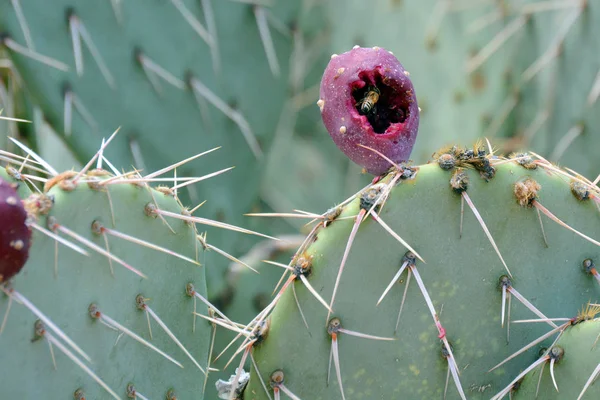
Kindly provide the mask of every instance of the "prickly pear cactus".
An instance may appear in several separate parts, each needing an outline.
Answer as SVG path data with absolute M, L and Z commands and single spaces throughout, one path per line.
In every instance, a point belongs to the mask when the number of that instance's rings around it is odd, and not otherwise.
M 114 175 L 102 169 L 73 171 L 57 174 L 48 165 L 43 190 L 27 194 L 31 176 L 10 167 L 2 170 L 2 177 L 10 182 L 19 182 L 23 204 L 28 213 L 27 226 L 34 231 L 28 261 L 18 274 L 1 285 L 0 304 L 2 315 L 0 352 L 12 365 L 0 377 L 2 397 L 13 398 L 202 398 L 210 367 L 208 357 L 212 327 L 193 313 L 207 315 L 205 267 L 197 261 L 210 243 L 198 240 L 195 222 L 206 224 L 212 221 L 192 217 L 170 190 L 150 188 L 154 178 L 137 174 Z M 40 169 L 40 165 L 30 160 L 24 166 Z
M 342 212 L 330 223 L 319 222 L 308 244 L 298 250 L 286 282 L 272 302 L 247 330 L 256 329 L 263 320 L 263 330 L 247 335 L 247 349 L 257 363 L 243 399 L 272 399 L 274 392 L 290 392 L 299 398 L 409 398 L 413 399 L 448 398 L 488 399 L 508 385 L 518 372 L 526 368 L 541 345 L 550 346 L 558 330 L 522 354 L 501 362 L 559 325 L 546 318 L 575 317 L 582 306 L 599 298 L 600 289 L 594 268 L 582 268 L 583 261 L 599 255 L 600 222 L 599 192 L 581 176 L 573 176 L 547 162 L 523 153 L 514 159 L 492 156 L 479 145 L 472 149 L 450 148 L 439 151 L 434 163 L 410 168 L 405 166 L 393 169 L 386 177 L 362 191 L 338 210 Z M 516 325 L 517 320 L 534 318 L 543 322 Z M 304 324 L 298 304 L 307 320 Z M 290 286 L 295 286 L 296 302 Z
M 600 393 L 598 385 L 593 384 L 600 370 L 600 359 L 597 341 L 600 330 L 600 324 L 597 318 L 592 320 L 582 321 L 566 327 L 560 338 L 554 343 L 550 349 L 543 349 L 541 356 L 530 366 L 530 370 L 513 390 L 512 397 L 516 399 L 556 399 L 561 398 L 578 399 L 593 399 L 598 397 Z M 515 377 L 520 379 L 522 375 Z

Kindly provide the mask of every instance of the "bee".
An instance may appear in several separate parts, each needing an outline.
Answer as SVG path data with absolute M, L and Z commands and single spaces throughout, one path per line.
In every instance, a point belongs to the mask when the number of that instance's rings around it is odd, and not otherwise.
M 360 105 L 360 110 L 363 114 L 367 114 L 372 111 L 378 101 L 380 96 L 380 92 L 378 88 L 372 85 L 366 93 L 362 100 L 359 101 L 358 105 Z

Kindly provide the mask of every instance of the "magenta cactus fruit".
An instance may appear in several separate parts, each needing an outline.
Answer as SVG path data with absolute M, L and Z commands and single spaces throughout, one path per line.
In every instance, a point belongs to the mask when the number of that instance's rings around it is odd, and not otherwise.
M 395 163 L 399 163 L 408 160 L 416 138 L 419 124 L 419 109 L 414 89 L 408 73 L 392 53 L 380 47 L 364 48 L 356 46 L 351 50 L 340 55 L 333 55 L 323 75 L 320 88 L 320 98 L 318 102 L 324 124 L 335 143 L 351 160 L 365 168 L 370 174 L 379 175 L 387 171 L 391 166 L 390 162 L 362 145 L 378 151 Z
M 27 213 L 20 198 L 12 185 L 0 178 L 0 283 L 5 282 L 21 270 L 27 260 L 29 253 L 31 234 L 30 228 L 26 225 Z

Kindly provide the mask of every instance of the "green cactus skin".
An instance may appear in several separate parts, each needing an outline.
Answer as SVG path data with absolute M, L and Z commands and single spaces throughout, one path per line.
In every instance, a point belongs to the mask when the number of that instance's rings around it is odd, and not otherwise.
M 380 214 L 381 218 L 425 259 L 426 264 L 417 260 L 416 267 L 444 327 L 459 369 L 463 389 L 468 399 L 487 399 L 507 385 L 518 371 L 530 364 L 533 349 L 490 373 L 486 372 L 511 354 L 549 330 L 546 324 L 512 324 L 509 344 L 505 327 L 501 326 L 501 292 L 498 281 L 507 272 L 470 208 L 465 204 L 463 233 L 459 236 L 461 197 L 449 186 L 453 173 L 441 169 L 437 162 L 419 167 L 416 178 L 403 181 L 392 190 Z M 483 218 L 512 274 L 513 287 L 549 318 L 573 315 L 590 300 L 599 299 L 600 289 L 594 277 L 583 272 L 580 262 L 599 253 L 599 247 L 542 216 L 548 247 L 545 246 L 536 208 L 519 205 L 515 196 L 515 184 L 529 178 L 540 184 L 537 200 L 569 225 L 595 239 L 600 237 L 600 213 L 596 201 L 578 200 L 570 190 L 569 179 L 535 163 L 511 161 L 494 167 L 495 175 L 486 182 L 479 171 L 469 168 L 463 170 L 469 180 L 467 193 Z M 382 398 L 427 399 L 443 397 L 448 368 L 436 329 L 413 272 L 395 341 L 375 341 L 339 333 L 339 354 L 345 398 Z M 263 379 L 268 385 L 271 373 L 281 369 L 285 374 L 285 386 L 299 398 L 322 399 L 341 398 L 333 363 L 329 385 L 326 380 L 332 339 L 326 328 L 328 312 L 301 283 L 293 282 L 312 335 L 307 334 L 290 289 L 285 292 L 269 318 L 269 330 L 265 340 L 252 351 Z M 393 337 L 407 276 L 406 271 L 380 304 L 376 303 L 398 270 L 406 249 L 370 217 L 360 225 L 345 267 L 331 316 L 339 318 L 343 328 L 369 335 Z M 354 221 L 345 217 L 356 216 L 359 210 L 359 198 L 346 205 L 337 220 L 318 231 L 312 243 L 297 255 L 311 258 L 312 268 L 308 280 L 324 299 L 330 299 L 340 264 Z M 267 399 L 254 370 L 243 400 Z M 511 321 L 537 317 L 512 295 Z M 460 398 L 451 376 L 447 392 L 447 399 Z
M 36 306 L 89 355 L 92 361 L 86 364 L 121 398 L 125 398 L 127 385 L 131 382 L 139 393 L 149 398 L 164 398 L 170 389 L 180 398 L 203 398 L 204 375 L 150 315 L 152 338 L 149 333 L 146 312 L 137 308 L 136 297 L 142 294 L 146 304 L 167 326 L 201 366 L 206 370 L 211 329 L 209 324 L 198 320 L 192 332 L 194 300 L 186 294 L 186 285 L 191 282 L 199 294 L 206 296 L 205 268 L 161 252 L 129 242 L 106 233 L 111 253 L 149 277 L 144 279 L 113 261 L 113 277 L 107 259 L 59 230 L 58 234 L 88 251 L 90 256 L 86 257 L 60 244 L 56 255 L 55 240 L 35 231 L 29 262 L 4 290 L 15 290 Z M 160 209 L 181 214 L 182 208 L 176 200 L 156 190 L 130 184 L 113 184 L 108 186 L 115 222 L 113 229 L 108 193 L 90 187 L 85 181 L 91 178 L 91 172 L 73 186 L 67 174 L 45 194 L 55 197 L 48 216 L 39 213 L 37 223 L 44 228 L 50 218 L 104 249 L 104 238 L 92 232 L 92 221 L 101 221 L 104 226 L 166 248 L 195 260 L 195 230 L 183 221 L 174 219 L 168 221 L 176 235 L 159 219 L 146 215 L 143 208 L 155 198 Z M 53 346 L 57 366 L 55 371 L 46 338 L 32 341 L 37 318 L 30 310 L 13 299 L 0 342 L 0 353 L 7 364 L 0 379 L 0 398 L 72 398 L 79 388 L 87 399 L 114 398 L 70 360 L 57 346 Z M 121 324 L 183 364 L 181 368 L 127 335 L 122 335 L 92 317 L 88 309 L 93 302 L 99 311 Z M 0 293 L 0 308 L 3 319 L 9 304 L 9 296 Z M 207 308 L 198 300 L 195 311 L 207 315 Z M 34 210 L 34 196 L 26 201 L 30 211 Z M 47 332 L 59 337 L 46 325 Z
M 582 390 L 599 364 L 600 360 L 600 348 L 595 344 L 600 333 L 600 320 L 594 319 L 571 326 L 567 328 L 554 346 L 559 346 L 564 350 L 564 354 L 560 361 L 555 364 L 554 373 L 559 391 L 558 393 L 554 387 L 547 363 L 544 369 L 537 395 L 537 399 L 583 399 L 594 399 L 600 397 L 600 387 L 596 384 L 590 386 L 580 398 Z M 540 366 L 526 375 L 511 396 L 515 400 L 536 398 L 536 393 L 542 367 Z

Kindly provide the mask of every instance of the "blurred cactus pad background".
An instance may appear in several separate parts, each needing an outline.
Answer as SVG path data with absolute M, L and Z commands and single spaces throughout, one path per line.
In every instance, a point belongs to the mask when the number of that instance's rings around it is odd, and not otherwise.
M 534 362 L 556 369 L 559 387 L 573 377 L 573 386 L 556 393 L 554 375 L 525 373 L 520 398 L 576 399 L 587 381 L 589 400 L 600 396 L 589 380 L 600 373 L 598 351 L 590 350 L 598 331 L 595 303 L 600 302 L 600 215 L 598 187 L 600 169 L 600 0 L 0 0 L 0 177 L 18 186 L 33 234 L 29 260 L 14 279 L 0 283 L 0 398 L 96 399 L 105 398 L 229 399 L 243 396 L 243 400 L 287 397 L 309 399 L 432 398 L 508 398 L 516 377 Z M 355 47 L 378 47 L 394 53 L 412 81 L 420 109 L 419 131 L 409 164 L 422 166 L 417 174 L 405 165 L 366 190 L 373 178 L 339 151 L 324 126 L 318 102 L 320 81 L 331 57 Z M 511 319 L 543 318 L 569 318 L 572 326 L 559 340 L 536 343 L 522 359 L 485 375 L 486 370 L 564 321 L 536 324 L 507 344 L 499 313 L 509 291 L 516 311 Z M 375 302 L 402 264 L 409 280 L 421 268 L 428 294 L 413 286 L 375 310 Z M 397 306 L 406 299 L 410 333 L 394 338 L 417 337 L 400 345 L 365 339 L 366 334 L 388 339 L 395 334 Z M 431 316 L 447 301 L 448 342 L 419 304 L 432 295 Z M 280 282 L 296 291 L 277 292 L 283 269 L 264 261 L 285 266 L 295 279 Z M 383 268 L 375 280 L 356 272 L 365 265 Z M 465 328 L 461 304 L 479 302 Z M 433 267 L 463 264 L 464 271 L 450 270 L 435 279 Z M 561 281 L 576 288 L 558 305 Z M 470 298 L 469 288 L 483 281 L 494 297 L 485 297 L 483 285 Z M 376 359 L 395 345 L 395 362 Z M 465 238 L 458 238 L 458 215 L 464 215 Z M 538 262 L 548 264 L 561 261 L 539 273 L 531 269 Z M 516 301 L 520 292 L 534 304 L 527 308 Z M 473 274 L 481 258 L 493 264 Z M 220 355 L 238 334 L 247 339 L 236 343 Z M 408 235 L 399 242 L 385 230 Z M 348 259 L 347 273 L 341 274 L 340 259 Z M 247 214 L 277 214 L 281 218 L 261 218 Z M 346 341 L 348 331 L 365 335 Z M 437 230 L 434 224 L 448 220 L 452 223 Z M 361 351 L 351 356 L 352 340 Z M 576 353 L 582 365 L 567 360 Z M 528 231 L 513 232 L 521 222 Z M 342 281 L 335 305 L 335 288 Z

